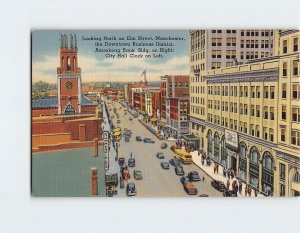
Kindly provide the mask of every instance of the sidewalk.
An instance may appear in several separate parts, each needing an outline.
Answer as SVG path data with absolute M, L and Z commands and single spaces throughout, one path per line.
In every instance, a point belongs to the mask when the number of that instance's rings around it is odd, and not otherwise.
M 224 182 L 225 186 L 227 186 L 226 185 L 228 178 L 223 176 L 223 171 L 221 166 L 219 172 L 214 174 L 213 167 L 213 160 L 212 163 L 210 166 L 205 165 L 207 164 L 202 165 L 200 156 L 198 156 L 198 151 L 194 151 L 190 153 L 192 155 L 192 159 L 195 165 L 196 165 L 202 170 L 209 176 L 213 179 L 218 180 Z M 245 188 L 246 186 L 243 182 L 242 191 L 240 194 L 238 191 L 238 197 L 245 197 Z M 230 188 L 231 186 L 233 181 L 238 179 L 234 178 L 232 179 L 230 179 Z M 254 192 L 254 190 L 252 190 L 251 197 L 255 197 Z M 257 197 L 265 197 L 264 195 L 260 194 L 258 194 Z M 247 197 L 249 197 L 248 195 Z

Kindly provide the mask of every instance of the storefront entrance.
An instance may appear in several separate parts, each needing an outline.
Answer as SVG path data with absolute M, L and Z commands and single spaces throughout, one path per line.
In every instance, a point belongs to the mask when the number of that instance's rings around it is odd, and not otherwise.
M 231 157 L 231 169 L 233 169 L 235 173 L 236 175 L 237 173 L 236 174 L 237 171 L 237 159 L 235 157 Z

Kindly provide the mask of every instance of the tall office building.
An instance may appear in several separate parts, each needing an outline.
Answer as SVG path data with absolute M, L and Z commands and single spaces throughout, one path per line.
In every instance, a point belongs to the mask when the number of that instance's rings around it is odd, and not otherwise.
M 244 182 L 265 195 L 282 196 L 300 196 L 300 159 L 299 155 L 300 141 L 300 102 L 300 87 L 299 80 L 300 70 L 299 55 L 300 32 L 293 30 L 287 30 L 282 32 L 274 31 L 274 56 L 249 61 L 244 64 L 216 69 L 209 69 L 203 76 L 203 85 L 206 91 L 204 95 L 205 111 L 203 119 L 191 115 L 191 133 L 199 137 L 200 147 L 206 155 L 213 159 L 215 163 L 227 168 L 234 170 L 236 175 Z
M 229 67 L 235 65 L 243 64 L 252 59 L 257 59 L 274 55 L 273 54 L 274 34 L 274 30 L 190 30 L 190 100 L 190 110 L 191 122 L 194 118 L 203 121 L 207 121 L 207 113 L 206 109 L 207 103 L 205 100 L 207 93 L 204 78 L 207 70 Z M 201 145 L 203 148 L 204 138 L 198 134 L 200 138 L 200 147 Z

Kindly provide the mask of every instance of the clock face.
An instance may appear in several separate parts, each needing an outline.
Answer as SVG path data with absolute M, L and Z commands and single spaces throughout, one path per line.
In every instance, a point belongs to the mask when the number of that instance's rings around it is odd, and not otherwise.
M 72 82 L 68 81 L 65 85 L 65 86 L 67 89 L 71 89 L 73 86 Z

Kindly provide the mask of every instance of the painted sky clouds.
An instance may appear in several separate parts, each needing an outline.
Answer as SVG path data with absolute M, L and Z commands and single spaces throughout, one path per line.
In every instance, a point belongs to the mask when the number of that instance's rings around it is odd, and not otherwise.
M 157 81 L 161 75 L 184 74 L 188 74 L 188 65 L 189 61 L 188 54 L 188 30 L 88 30 L 80 30 L 76 31 L 64 30 L 37 30 L 32 32 L 32 81 L 35 82 L 41 80 L 52 83 L 56 83 L 56 69 L 59 65 L 60 34 L 65 34 L 69 36 L 71 34 L 76 34 L 77 38 L 78 52 L 78 62 L 79 66 L 82 70 L 82 82 L 107 81 L 119 81 L 123 82 L 136 81 L 140 80 L 140 75 L 145 68 L 147 71 L 147 79 L 150 81 Z M 118 58 L 120 59 L 105 58 L 105 53 L 95 52 L 95 41 L 83 40 L 83 37 L 102 37 L 105 36 L 116 36 L 117 38 L 130 36 L 138 38 L 138 36 L 149 37 L 162 36 L 181 37 L 186 40 L 180 41 L 160 41 L 163 42 L 173 42 L 174 53 L 163 53 L 163 58 Z M 123 48 L 118 46 L 111 46 L 112 49 L 118 49 Z M 148 42 L 150 41 L 138 41 L 137 42 Z M 111 42 L 119 42 L 117 41 L 108 41 Z

